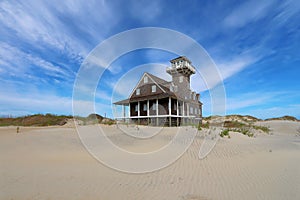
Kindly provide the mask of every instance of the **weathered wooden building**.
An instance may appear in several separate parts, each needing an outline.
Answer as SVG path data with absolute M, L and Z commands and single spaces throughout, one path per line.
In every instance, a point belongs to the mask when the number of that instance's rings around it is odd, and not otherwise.
M 166 72 L 172 76 L 172 81 L 166 81 L 149 73 L 144 73 L 136 86 L 133 90 L 128 99 L 116 102 L 113 104 L 123 106 L 123 114 L 121 119 L 139 124 L 163 126 L 163 125 L 174 126 L 179 126 L 183 124 L 188 124 L 192 123 L 195 124 L 201 122 L 202 116 L 202 104 L 200 101 L 200 95 L 190 89 L 190 77 L 196 72 L 190 60 L 183 56 L 181 56 L 170 61 L 171 63 L 171 67 L 167 67 Z M 125 107 L 128 107 L 128 115 L 126 118 Z

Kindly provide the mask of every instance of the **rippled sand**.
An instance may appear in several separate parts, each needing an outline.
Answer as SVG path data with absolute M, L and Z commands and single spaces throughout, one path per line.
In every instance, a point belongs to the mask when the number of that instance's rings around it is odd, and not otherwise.
M 272 124 L 274 135 L 258 135 L 255 139 L 236 133 L 231 133 L 231 139 L 221 138 L 208 156 L 204 160 L 199 160 L 198 155 L 203 139 L 204 130 L 199 133 L 190 147 L 176 162 L 165 168 L 156 172 L 141 174 L 129 174 L 116 171 L 105 166 L 92 157 L 82 145 L 74 128 L 60 127 L 34 128 L 21 128 L 21 132 L 17 134 L 16 127 L 0 127 L 0 199 L 113 199 L 178 199 L 182 200 L 191 199 L 291 199 L 300 199 L 300 137 L 296 135 L 296 127 L 300 127 L 300 123 L 293 124 L 295 132 L 289 130 L 289 134 L 284 134 L 278 123 Z M 114 126 L 103 126 L 110 139 L 126 150 L 136 152 L 145 152 L 159 148 L 166 144 L 174 134 L 176 128 L 165 128 L 155 136 L 148 139 L 138 140 L 122 135 L 121 131 Z M 87 126 L 86 131 L 93 127 Z

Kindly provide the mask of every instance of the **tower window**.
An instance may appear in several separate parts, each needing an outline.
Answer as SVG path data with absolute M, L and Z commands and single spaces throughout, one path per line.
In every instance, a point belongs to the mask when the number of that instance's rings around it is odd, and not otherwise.
M 156 92 L 156 85 L 152 85 L 152 89 L 151 87 L 152 91 L 152 92 Z
M 146 75 L 144 78 L 144 83 L 148 83 L 148 77 Z
M 140 89 L 138 87 L 136 90 L 136 95 L 140 95 Z
M 182 83 L 183 81 L 183 76 L 180 76 L 179 78 L 179 82 Z

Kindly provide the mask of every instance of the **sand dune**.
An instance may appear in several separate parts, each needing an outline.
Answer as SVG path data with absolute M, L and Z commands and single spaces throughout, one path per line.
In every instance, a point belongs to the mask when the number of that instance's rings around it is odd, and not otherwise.
M 16 127 L 0 127 L 0 199 L 148 199 L 178 199 L 182 200 L 224 199 L 300 199 L 300 153 L 300 137 L 296 135 L 300 122 L 291 123 L 284 121 L 271 122 L 260 122 L 270 126 L 273 135 L 259 134 L 255 139 L 238 133 L 231 134 L 231 138 L 220 138 L 215 147 L 205 159 L 199 160 L 198 155 L 200 147 L 203 141 L 205 129 L 198 133 L 189 149 L 176 162 L 161 170 L 143 174 L 131 174 L 119 172 L 105 166 L 91 156 L 82 145 L 74 128 L 62 127 L 28 128 L 21 127 L 21 133 L 16 134 Z M 164 128 L 156 135 L 148 139 L 138 140 L 122 135 L 121 131 L 114 126 L 102 126 L 103 129 L 109 133 L 109 138 L 121 147 L 130 151 L 145 152 L 159 148 L 169 141 L 173 136 L 176 128 Z M 87 132 L 91 126 L 87 126 Z

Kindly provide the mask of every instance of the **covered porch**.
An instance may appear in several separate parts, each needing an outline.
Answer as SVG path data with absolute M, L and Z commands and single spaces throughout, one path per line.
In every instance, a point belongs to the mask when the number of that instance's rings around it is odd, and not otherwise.
M 178 126 L 186 124 L 196 124 L 198 120 L 195 115 L 190 115 L 189 110 L 189 103 L 169 96 L 170 97 L 159 98 L 145 99 L 141 99 L 133 100 L 127 99 L 114 103 L 116 112 L 115 116 L 116 120 L 128 123 L 134 123 L 140 125 L 163 126 Z

